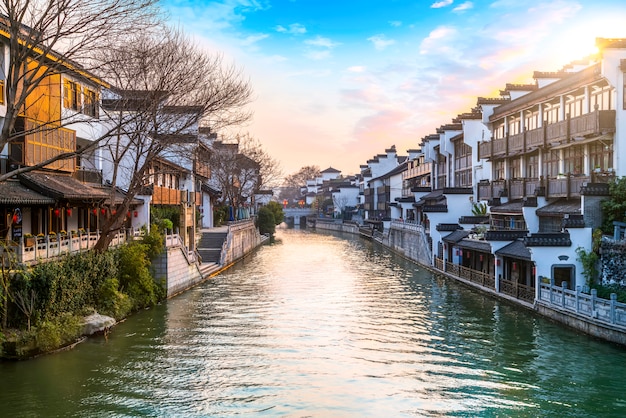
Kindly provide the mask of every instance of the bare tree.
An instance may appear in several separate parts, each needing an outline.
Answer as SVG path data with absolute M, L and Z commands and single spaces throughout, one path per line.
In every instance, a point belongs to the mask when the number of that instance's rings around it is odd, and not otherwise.
M 61 75 L 70 73 L 96 83 L 91 72 L 94 52 L 124 42 L 130 36 L 153 26 L 159 17 L 156 0 L 31 0 L 3 0 L 0 4 L 0 27 L 9 46 L 8 63 L 0 67 L 1 77 L 5 84 L 7 110 L 0 132 L 0 150 L 4 149 L 6 145 L 19 140 L 28 134 L 54 132 L 77 121 L 75 113 L 64 112 L 61 106 Z M 60 152 L 49 159 L 18 171 L 22 172 L 45 166 L 54 161 L 73 157 L 74 152 Z M 36 122 L 16 124 L 25 115 Z M 6 57 L 2 47 L 2 61 Z M 4 180 L 9 175 L 0 177 Z
M 103 101 L 106 122 L 116 128 L 116 135 L 102 144 L 101 155 L 106 161 L 105 177 L 111 181 L 113 188 L 120 187 L 127 191 L 124 200 L 101 226 L 102 236 L 94 249 L 102 251 L 107 248 L 113 235 L 122 225 L 131 201 L 149 181 L 150 169 L 154 161 L 165 156 L 191 159 L 193 145 L 198 139 L 198 127 L 201 120 L 206 121 L 213 126 L 221 127 L 239 124 L 251 117 L 244 107 L 250 102 L 251 92 L 249 84 L 233 66 L 224 66 L 221 55 L 211 55 L 195 46 L 180 30 L 164 28 L 157 32 L 147 31 L 132 38 L 127 46 L 105 50 L 100 57 L 101 65 L 100 70 L 104 77 L 116 86 Z
M 321 176 L 321 172 L 319 166 L 304 166 L 298 171 L 286 177 L 283 182 L 283 187 L 280 198 L 283 199 L 292 200 L 300 198 L 301 194 L 301 188 L 306 186 L 307 180 L 312 180 Z
M 231 205 L 236 206 L 249 202 L 251 197 L 258 191 L 275 188 L 279 183 L 281 172 L 280 166 L 263 148 L 259 140 L 246 133 L 229 141 L 217 141 L 212 144 L 212 153 L 208 162 L 211 169 L 211 176 L 214 186 L 222 191 L 222 200 Z

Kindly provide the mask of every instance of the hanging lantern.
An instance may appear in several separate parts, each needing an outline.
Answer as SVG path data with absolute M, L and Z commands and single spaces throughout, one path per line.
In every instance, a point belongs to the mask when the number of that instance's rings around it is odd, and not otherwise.
M 466 258 L 469 258 L 471 255 L 471 251 L 466 251 Z
M 19 221 L 17 214 L 14 214 L 12 218 L 12 223 L 14 224 L 18 223 L 18 219 Z
M 69 207 L 66 211 L 67 216 L 70 217 L 71 217 L 72 213 L 72 209 L 70 208 Z
M 96 216 L 97 216 L 98 212 L 97 209 L 94 208 L 92 211 L 93 215 Z
M 104 215 L 106 214 L 106 209 L 105 208 L 101 208 L 101 214 Z
M 501 265 L 501 260 L 500 259 L 496 259 L 496 265 L 499 266 Z
M 533 266 L 532 271 L 532 275 L 535 276 L 536 274 L 536 266 Z
M 137 218 L 138 216 L 138 212 L 136 209 L 134 212 L 134 217 Z
M 517 269 L 517 263 L 515 262 L 513 262 L 512 267 L 513 267 L 513 271 L 516 271 Z
M 112 215 L 116 215 L 116 210 L 113 210 L 112 213 Z
M 130 218 L 131 217 L 131 213 L 129 210 L 127 213 L 127 218 Z
M 60 213 L 60 210 L 57 208 L 55 208 L 54 211 L 54 215 L 57 217 L 59 217 Z
M 483 260 L 483 254 L 480 254 L 479 259 L 482 263 Z

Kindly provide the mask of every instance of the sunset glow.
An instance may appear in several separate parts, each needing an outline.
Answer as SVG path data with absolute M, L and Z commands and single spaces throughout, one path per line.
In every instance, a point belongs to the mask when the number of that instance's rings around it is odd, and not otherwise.
M 563 0 L 528 3 L 503 0 L 488 2 L 433 1 L 429 3 L 401 0 L 392 2 L 348 1 L 321 6 L 318 2 L 303 0 L 267 0 L 256 2 L 241 0 L 189 0 L 184 2 L 164 0 L 162 4 L 170 14 L 172 22 L 181 26 L 211 52 L 221 53 L 248 76 L 255 92 L 254 119 L 241 129 L 260 139 L 267 151 L 279 161 L 286 175 L 305 165 L 332 166 L 348 174 L 358 173 L 359 165 L 394 143 L 400 152 L 418 147 L 420 140 L 460 113 L 468 111 L 475 105 L 477 96 L 488 97 L 510 83 L 532 80 L 533 71 L 556 71 L 572 61 L 593 54 L 596 37 L 626 37 L 626 6 L 622 0 Z

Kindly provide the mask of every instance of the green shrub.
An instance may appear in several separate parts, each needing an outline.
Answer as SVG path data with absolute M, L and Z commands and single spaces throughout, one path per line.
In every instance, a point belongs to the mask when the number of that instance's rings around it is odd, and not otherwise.
M 180 226 L 181 209 L 179 207 L 169 206 L 151 206 L 150 212 L 151 214 L 151 219 L 150 224 L 156 224 L 161 229 L 165 229 L 166 227 L 172 231 L 175 227 L 177 230 Z
M 75 342 L 81 336 L 83 328 L 82 320 L 78 317 L 69 313 L 65 313 L 54 320 L 48 321 L 43 321 L 37 328 L 35 332 L 35 339 L 37 347 L 40 351 L 45 352 L 53 350 Z
M 153 260 L 164 251 L 164 243 L 165 237 L 163 232 L 163 229 L 158 227 L 158 225 L 154 224 L 151 227 L 150 232 L 145 234 L 142 239 L 142 244 L 144 244 L 147 255 L 149 260 Z
M 114 278 L 109 278 L 104 281 L 98 290 L 98 303 L 97 308 L 99 313 L 110 316 L 118 320 L 127 316 L 132 310 L 133 306 L 129 296 L 123 293 L 119 289 L 119 281 Z
M 149 306 L 155 305 L 158 301 L 159 290 L 149 271 L 150 262 L 147 256 L 146 245 L 134 242 L 120 248 L 118 253 L 119 261 L 119 281 L 121 290 L 129 295 L 132 301 L 134 310 Z
M 276 225 L 274 215 L 272 211 L 265 206 L 259 209 L 257 216 L 257 226 L 261 234 L 268 234 L 272 235 L 275 233 L 275 229 Z

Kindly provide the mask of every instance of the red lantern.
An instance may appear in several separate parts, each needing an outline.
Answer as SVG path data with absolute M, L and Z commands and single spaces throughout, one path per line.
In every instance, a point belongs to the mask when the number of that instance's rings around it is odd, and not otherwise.
M 501 260 L 500 259 L 496 259 L 496 265 L 499 266 L 501 265 Z
M 12 223 L 16 224 L 17 222 L 18 224 L 18 218 L 17 214 L 14 214 L 12 219 Z
M 479 259 L 482 263 L 483 259 L 483 257 L 482 253 L 479 257 Z
M 70 217 L 71 217 L 72 213 L 72 209 L 70 208 L 69 207 L 66 211 L 67 216 Z
M 533 266 L 532 271 L 532 275 L 535 276 L 536 274 L 536 266 Z
M 112 215 L 116 215 L 116 210 L 113 210 L 112 213 Z
M 129 210 L 127 213 L 127 217 L 130 218 L 131 217 L 131 213 Z
M 516 271 L 517 269 L 517 263 L 515 262 L 513 262 L 513 270 Z
M 134 217 L 137 218 L 138 216 L 138 211 L 135 210 L 134 213 Z
M 95 217 L 97 214 L 97 209 L 93 209 L 92 212 Z
M 60 214 L 60 211 L 57 207 L 55 210 L 54 208 L 54 214 L 57 218 Z
M 106 214 L 106 209 L 105 208 L 101 208 L 101 214 L 104 215 Z

